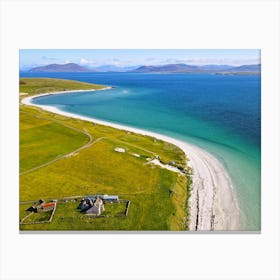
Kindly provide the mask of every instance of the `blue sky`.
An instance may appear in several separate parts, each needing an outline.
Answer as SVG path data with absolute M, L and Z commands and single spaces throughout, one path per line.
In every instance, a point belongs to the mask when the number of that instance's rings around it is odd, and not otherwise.
M 88 50 L 90 49 L 22 49 L 20 52 L 20 68 L 39 66 L 55 63 L 60 64 L 71 62 L 86 66 L 93 67 L 104 65 L 126 66 L 141 65 L 159 65 L 173 63 L 182 63 L 195 65 L 216 64 L 242 65 L 245 64 L 256 64 L 260 63 L 260 50 L 250 49 L 240 50 L 242 49 L 214 49 L 210 50 L 204 49 L 191 50 L 175 49 L 170 50 L 166 49 L 114 49 Z

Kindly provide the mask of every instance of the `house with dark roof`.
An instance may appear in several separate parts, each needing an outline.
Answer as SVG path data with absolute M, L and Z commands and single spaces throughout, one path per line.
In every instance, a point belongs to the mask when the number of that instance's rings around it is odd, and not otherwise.
M 101 212 L 105 210 L 104 205 L 102 198 L 98 196 L 97 195 L 95 199 L 87 197 L 84 199 L 82 199 L 78 207 L 79 210 L 80 208 L 82 213 L 89 214 L 98 216 L 102 213 Z
M 96 207 L 95 205 L 85 211 L 85 212 L 83 213 L 88 214 L 99 216 L 101 213 L 101 211 L 99 207 Z

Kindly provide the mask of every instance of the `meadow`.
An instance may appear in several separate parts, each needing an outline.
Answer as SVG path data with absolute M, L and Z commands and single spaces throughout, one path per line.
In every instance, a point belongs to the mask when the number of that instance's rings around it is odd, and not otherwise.
M 51 224 L 20 225 L 20 230 L 187 230 L 187 203 L 190 180 L 187 175 L 170 171 L 147 163 L 147 159 L 158 155 L 163 163 L 174 161 L 177 166 L 187 169 L 185 155 L 182 150 L 171 144 L 153 138 L 114 128 L 51 113 L 36 107 L 20 104 L 20 202 L 44 199 L 59 199 L 69 196 L 81 196 L 100 193 L 107 194 L 117 194 L 122 199 L 131 200 L 129 215 L 125 218 L 87 218 L 76 210 L 78 203 L 59 203 Z M 53 79 L 45 79 L 27 78 L 21 80 L 20 91 L 29 94 L 38 94 L 43 92 L 56 91 L 67 88 L 68 89 L 102 88 L 102 85 L 84 84 L 79 82 Z M 20 216 L 25 215 L 29 204 L 20 204 Z M 126 153 L 118 153 L 114 149 L 118 147 L 124 148 Z
M 42 93 L 73 90 L 81 90 L 100 89 L 104 88 L 104 85 L 94 84 L 76 81 L 70 80 L 59 79 L 47 78 L 21 78 L 20 81 L 20 92 L 25 93 L 29 95 L 34 95 Z

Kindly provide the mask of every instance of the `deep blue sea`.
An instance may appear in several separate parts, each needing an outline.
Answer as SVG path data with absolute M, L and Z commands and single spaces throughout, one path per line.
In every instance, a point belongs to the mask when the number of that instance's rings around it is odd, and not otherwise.
M 244 230 L 260 230 L 260 202 L 261 198 L 260 185 L 261 143 L 261 80 L 259 75 L 225 75 L 203 74 L 157 74 L 123 73 L 21 73 L 21 77 L 48 77 L 69 79 L 114 86 L 113 90 L 47 96 L 35 99 L 33 103 L 55 106 L 66 111 L 156 132 L 193 143 L 205 149 L 217 157 L 223 164 L 231 176 L 243 215 L 244 221 Z

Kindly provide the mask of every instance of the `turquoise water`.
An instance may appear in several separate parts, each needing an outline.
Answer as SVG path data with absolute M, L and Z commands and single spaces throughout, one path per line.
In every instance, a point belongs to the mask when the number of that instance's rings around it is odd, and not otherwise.
M 237 195 L 239 204 L 243 214 L 244 230 L 260 230 L 260 202 L 261 194 L 260 189 L 261 139 L 260 135 L 261 121 L 260 104 L 261 100 L 260 85 L 260 77 L 255 75 L 170 74 L 106 73 L 32 73 L 21 76 L 33 76 L 63 78 L 111 85 L 116 88 L 107 91 L 76 93 L 61 95 L 41 97 L 34 100 L 36 104 L 52 105 L 66 111 L 156 132 L 193 143 L 205 149 L 214 155 L 222 162 L 232 179 Z

